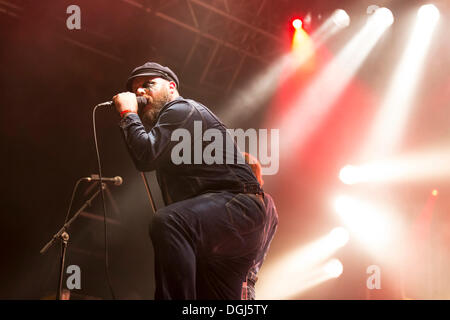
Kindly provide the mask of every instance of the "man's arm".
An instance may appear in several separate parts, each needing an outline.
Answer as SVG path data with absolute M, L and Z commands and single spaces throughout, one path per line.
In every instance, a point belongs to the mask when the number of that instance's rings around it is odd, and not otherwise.
M 162 111 L 160 116 L 155 126 L 147 133 L 139 117 L 136 113 L 129 113 L 122 118 L 119 124 L 122 130 L 124 139 L 130 154 L 138 170 L 143 171 L 151 171 L 164 164 L 169 162 L 172 148 L 179 141 L 171 141 L 171 136 L 173 131 L 179 128 L 184 128 L 192 132 L 193 128 L 194 119 L 196 115 L 195 109 L 185 101 L 180 100 Z

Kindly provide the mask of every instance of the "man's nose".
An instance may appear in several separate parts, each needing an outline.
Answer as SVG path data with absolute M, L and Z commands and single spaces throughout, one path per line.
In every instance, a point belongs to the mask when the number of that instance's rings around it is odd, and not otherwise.
M 138 88 L 136 94 L 136 95 L 140 96 L 145 94 L 146 92 L 144 88 Z

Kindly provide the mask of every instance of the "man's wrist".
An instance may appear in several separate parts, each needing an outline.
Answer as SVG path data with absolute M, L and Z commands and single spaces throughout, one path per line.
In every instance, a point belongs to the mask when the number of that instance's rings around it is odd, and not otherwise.
M 123 118 L 130 113 L 136 113 L 136 112 L 126 109 L 128 110 L 124 110 L 120 112 L 120 117 Z

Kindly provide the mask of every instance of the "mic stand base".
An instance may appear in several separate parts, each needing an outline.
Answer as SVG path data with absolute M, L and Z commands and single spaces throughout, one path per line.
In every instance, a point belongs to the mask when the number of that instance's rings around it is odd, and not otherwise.
M 67 232 L 63 232 L 60 237 L 61 241 L 61 250 L 59 279 L 57 293 L 56 298 L 57 296 L 57 300 L 62 300 L 62 286 L 64 270 L 65 261 L 65 257 L 67 249 L 68 244 L 69 236 Z

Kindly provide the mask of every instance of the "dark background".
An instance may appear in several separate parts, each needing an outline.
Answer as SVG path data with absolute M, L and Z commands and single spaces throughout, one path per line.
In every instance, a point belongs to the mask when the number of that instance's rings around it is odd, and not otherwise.
M 314 19 L 304 28 L 312 30 L 338 7 L 348 11 L 354 23 L 328 45 L 331 54 L 354 33 L 369 4 L 389 5 L 397 20 L 389 34 L 375 48 L 359 72 L 354 86 L 361 88 L 361 95 L 376 100 L 385 88 L 402 48 L 399 41 L 405 37 L 406 24 L 402 24 L 401 15 L 418 8 L 422 1 L 312 1 L 202 0 L 208 7 L 195 1 L 97 0 L 93 1 L 1 0 L 0 5 L 1 128 L 2 152 L 0 299 L 39 299 L 53 296 L 57 285 L 59 245 L 54 246 L 43 256 L 38 252 L 64 222 L 74 184 L 80 178 L 98 172 L 93 135 L 92 110 L 97 103 L 110 100 L 113 95 L 124 90 L 126 79 L 133 68 L 147 61 L 155 61 L 171 67 L 181 79 L 181 96 L 199 100 L 219 114 L 225 110 L 228 97 L 289 48 L 292 34 L 290 23 L 293 17 L 310 13 Z M 298 159 L 296 167 L 285 168 L 281 162 L 279 175 L 267 179 L 266 190 L 273 194 L 280 213 L 280 226 L 267 261 L 275 261 L 286 249 L 307 243 L 335 224 L 323 199 L 328 191 L 338 184 L 337 173 L 358 147 L 359 135 L 371 113 L 356 100 L 350 104 L 342 102 L 320 132 L 312 138 L 304 158 Z M 114 111 L 104 108 L 97 111 L 97 133 L 104 177 L 122 176 L 125 182 L 121 187 L 110 186 L 106 202 L 109 217 L 118 223 L 108 225 L 110 273 L 116 296 L 121 299 L 151 299 L 153 295 L 153 249 L 147 233 L 151 212 L 143 184 L 124 147 L 117 124 L 119 119 Z M 430 50 L 425 76 L 404 144 L 405 149 L 449 142 L 450 52 L 446 21 Z M 110 298 L 104 271 L 102 210 L 98 199 L 85 211 L 101 218 L 80 217 L 71 228 L 67 264 L 78 264 L 82 271 L 82 289 L 73 293 L 75 298 Z M 342 299 L 365 299 L 365 269 L 371 258 L 357 245 L 352 244 L 339 254 L 348 267 L 341 278 L 312 290 L 299 298 Z M 436 206 L 440 219 L 437 225 L 442 226 L 447 221 L 449 185 L 443 177 L 431 182 L 390 186 L 377 191 L 377 198 L 391 200 L 406 211 L 402 219 L 411 220 L 422 209 L 431 188 L 439 187 L 440 201 Z M 81 9 L 81 30 L 68 30 L 66 7 L 76 3 Z M 226 123 L 231 127 L 260 128 L 268 104 L 261 106 L 259 112 L 243 123 Z M 77 210 L 92 192 L 88 183 L 82 182 L 72 209 Z M 441 11 L 441 21 L 445 21 L 449 14 L 447 2 L 437 1 Z M 147 174 L 157 194 L 153 174 Z M 398 297 L 397 293 L 387 292 L 384 297 Z M 189 2 L 196 18 L 191 15 Z

